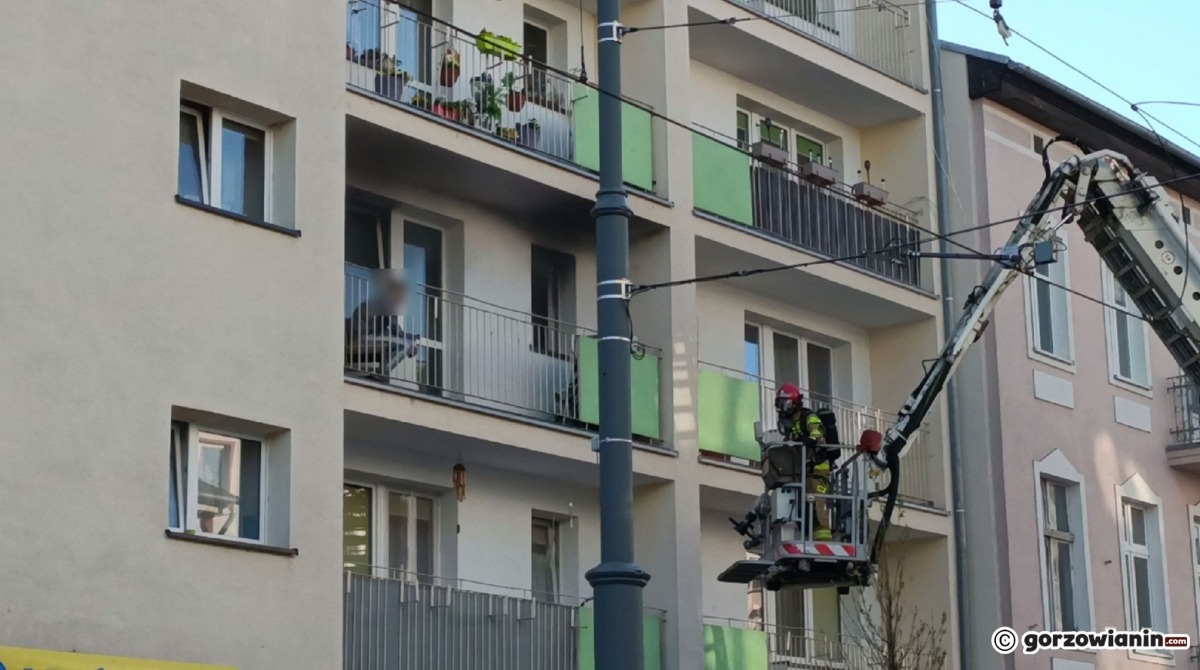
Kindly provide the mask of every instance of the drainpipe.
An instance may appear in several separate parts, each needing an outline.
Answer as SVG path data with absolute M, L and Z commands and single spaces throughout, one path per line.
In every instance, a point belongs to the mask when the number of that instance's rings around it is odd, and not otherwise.
M 947 427 L 947 446 L 950 464 L 956 574 L 955 587 L 958 606 L 957 631 L 959 642 L 959 667 L 965 670 L 971 667 L 972 643 L 967 622 L 966 605 L 968 601 L 966 535 L 959 435 L 959 418 L 956 380 L 952 376 L 946 384 Z M 936 201 L 938 230 L 941 235 L 951 234 L 947 160 L 948 156 L 945 122 L 945 109 L 942 82 L 940 42 L 937 23 L 937 0 L 926 0 L 926 20 L 928 28 L 928 50 L 930 67 L 935 163 Z M 942 303 L 944 338 L 950 338 L 956 319 L 956 311 L 950 291 L 951 261 L 944 256 L 939 262 L 942 282 Z M 943 239 L 940 250 L 945 253 L 950 251 L 949 243 Z

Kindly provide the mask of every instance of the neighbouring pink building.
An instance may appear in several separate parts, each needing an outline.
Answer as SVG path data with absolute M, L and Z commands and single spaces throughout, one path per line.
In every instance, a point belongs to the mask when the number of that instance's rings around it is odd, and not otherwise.
M 1197 668 L 1196 649 L 1141 653 L 1118 651 L 1092 653 L 1057 651 L 1001 656 L 991 648 L 991 634 L 998 626 L 1011 626 L 1018 634 L 1031 630 L 1151 629 L 1197 636 L 1200 601 L 1200 412 L 1195 391 L 1181 380 L 1179 367 L 1138 315 L 1078 229 L 1068 225 L 1061 230 L 1067 249 L 1059 263 L 1038 270 L 1050 282 L 1027 279 L 1010 289 L 955 382 L 964 496 L 967 596 L 960 606 L 970 628 L 967 641 L 973 670 L 998 668 L 1072 670 L 1162 667 Z M 1043 182 L 1042 149 L 1059 134 L 1126 154 L 1139 168 L 1163 181 L 1200 172 L 1200 159 L 1047 77 L 1004 57 L 947 44 L 942 52 L 949 147 L 948 168 L 953 229 L 960 230 L 1018 216 Z M 1166 187 L 1180 221 L 1188 226 L 1200 200 L 1200 180 L 1185 180 Z M 958 235 L 959 242 L 985 252 L 1003 245 L 1014 224 L 1003 223 Z M 955 261 L 951 280 L 958 305 L 987 270 L 985 262 Z M 1048 151 L 1053 163 L 1077 149 L 1057 142 Z

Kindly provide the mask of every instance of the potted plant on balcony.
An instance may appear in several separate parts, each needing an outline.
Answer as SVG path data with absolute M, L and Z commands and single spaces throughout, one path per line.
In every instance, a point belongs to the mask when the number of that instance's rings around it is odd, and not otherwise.
M 497 131 L 497 135 L 504 140 L 511 142 L 516 142 L 518 139 L 518 130 L 514 127 L 500 127 Z
M 462 123 L 470 125 L 475 125 L 476 119 L 476 106 L 473 101 L 466 99 L 447 103 L 448 107 L 456 112 L 458 120 Z
M 455 122 L 460 122 L 460 110 L 456 103 L 447 102 L 442 96 L 434 99 L 432 107 L 432 111 L 437 115 Z
M 476 47 L 482 54 L 500 57 L 510 61 L 515 60 L 521 56 L 521 45 L 510 37 L 494 34 L 484 28 L 476 38 Z
M 375 89 L 376 93 L 397 101 L 402 100 L 404 88 L 411 79 L 411 75 L 407 72 L 397 68 L 396 62 L 393 56 L 385 54 L 379 59 L 375 81 Z
M 472 87 L 477 115 L 476 119 L 483 128 L 487 130 L 498 128 L 503 112 L 500 89 L 494 84 L 490 74 L 485 73 L 472 79 Z
M 541 127 L 537 119 L 530 119 L 529 121 L 517 125 L 518 143 L 528 148 L 536 149 L 539 143 Z
M 416 92 L 410 97 L 409 104 L 427 111 L 431 111 L 433 107 L 433 101 L 427 93 L 421 92 Z
M 454 48 L 448 48 L 443 57 L 442 63 L 440 68 L 439 83 L 443 86 L 452 86 L 458 81 L 461 70 L 461 62 L 459 53 Z
M 503 86 L 506 93 L 507 107 L 512 113 L 519 113 L 523 108 L 528 98 L 525 91 L 516 89 L 517 78 L 514 72 L 510 71 L 503 76 L 502 81 Z
M 813 158 L 797 157 L 797 172 L 800 177 L 819 186 L 826 187 L 832 186 L 840 181 L 840 172 L 832 166 L 832 158 L 829 166 L 823 165 L 820 161 Z

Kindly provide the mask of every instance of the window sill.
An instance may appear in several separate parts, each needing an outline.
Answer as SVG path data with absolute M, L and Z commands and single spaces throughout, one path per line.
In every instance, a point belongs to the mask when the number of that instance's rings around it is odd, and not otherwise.
M 1058 369 L 1073 375 L 1077 372 L 1075 361 L 1061 358 L 1052 354 L 1041 351 L 1035 347 L 1030 347 L 1028 354 L 1030 359 Z
M 275 555 L 293 557 L 298 555 L 298 549 L 294 548 L 280 547 L 253 543 L 244 541 L 183 532 L 168 529 L 164 531 L 167 538 L 175 540 L 179 540 L 228 548 Z
M 1143 385 L 1139 383 L 1122 378 L 1113 374 L 1110 378 L 1110 384 L 1113 386 L 1149 399 L 1154 399 L 1152 387 Z
M 248 217 L 232 212 L 191 200 L 177 194 L 174 199 L 178 204 L 210 213 L 235 221 L 293 237 L 297 238 L 301 236 L 300 230 L 266 222 Z

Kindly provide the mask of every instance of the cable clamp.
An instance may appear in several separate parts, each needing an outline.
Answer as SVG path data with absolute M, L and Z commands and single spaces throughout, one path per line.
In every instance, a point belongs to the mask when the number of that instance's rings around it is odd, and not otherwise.
M 609 42 L 621 43 L 625 34 L 630 30 L 618 21 L 611 21 L 602 23 L 598 25 L 598 40 L 600 43 Z
M 633 282 L 625 277 L 621 279 L 607 280 L 598 282 L 597 286 L 599 290 L 598 299 L 618 299 L 627 300 L 632 297 Z M 617 293 L 605 293 L 604 290 L 606 286 L 615 286 L 619 287 Z

